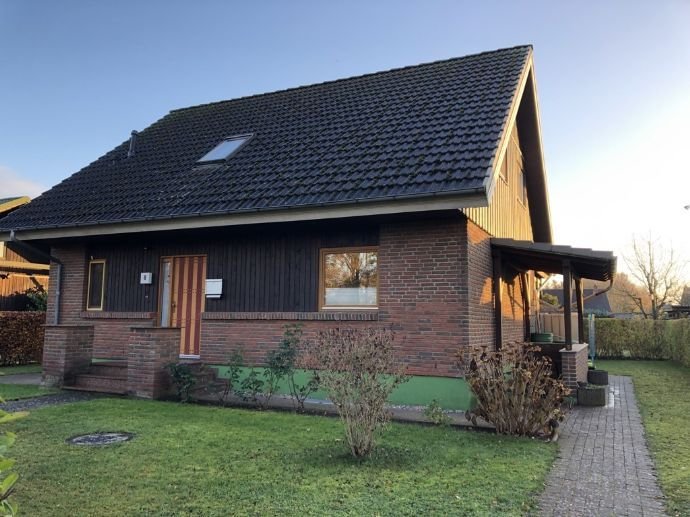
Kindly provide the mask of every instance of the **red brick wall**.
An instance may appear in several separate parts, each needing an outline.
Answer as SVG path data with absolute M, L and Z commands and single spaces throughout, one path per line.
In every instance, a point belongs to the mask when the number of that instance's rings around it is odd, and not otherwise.
M 469 304 L 470 321 L 469 340 L 472 344 L 494 347 L 494 329 L 493 270 L 490 240 L 491 236 L 473 222 L 467 220 L 468 250 L 467 256 L 469 276 Z M 502 312 L 503 316 L 503 342 L 524 341 L 524 306 L 519 282 L 519 278 L 515 272 L 506 271 L 504 275 Z
M 453 218 L 384 224 L 380 228 L 380 240 L 378 260 L 379 268 L 379 317 L 382 324 L 392 325 L 401 339 L 398 345 L 411 374 L 430 375 L 454 375 L 457 371 L 455 364 L 455 355 L 460 345 L 467 342 L 468 326 L 466 307 L 467 287 L 467 271 L 462 259 L 466 252 L 465 219 L 459 215 Z
M 345 315 L 345 321 L 323 321 L 322 313 L 258 313 L 206 314 L 201 323 L 201 360 L 208 362 L 224 362 L 231 351 L 241 345 L 248 363 L 261 363 L 268 351 L 279 344 L 285 324 L 298 319 L 303 325 L 306 337 L 313 337 L 318 330 L 340 326 L 358 326 L 381 325 L 392 326 L 396 332 L 399 355 L 411 374 L 450 376 L 457 375 L 454 356 L 460 347 L 471 343 L 493 345 L 492 263 L 489 235 L 459 213 L 451 217 L 385 223 L 380 226 L 379 247 L 379 310 L 375 321 L 361 321 L 357 316 Z M 94 326 L 94 357 L 122 357 L 127 356 L 131 326 L 154 326 L 155 313 L 108 313 L 83 311 L 86 277 L 86 255 L 83 247 L 52 249 L 64 264 L 62 288 L 61 324 L 89 324 Z M 523 326 L 520 290 L 517 282 L 504 288 L 504 335 L 506 341 L 522 339 Z M 49 297 L 49 318 L 53 311 L 55 290 L 51 290 Z M 51 285 L 55 285 L 55 266 L 51 270 Z
M 471 221 L 467 220 L 466 224 L 467 230 L 467 243 L 468 251 L 466 255 L 469 282 L 468 305 L 469 333 L 468 342 L 474 345 L 494 348 L 494 338 L 493 273 L 493 268 L 489 234 Z
M 203 319 L 201 327 L 201 360 L 206 363 L 215 364 L 226 363 L 230 354 L 234 351 L 241 351 L 245 364 L 250 365 L 264 365 L 266 356 L 268 352 L 275 349 L 283 336 L 285 325 L 289 324 L 298 323 L 302 325 L 303 339 L 312 341 L 317 335 L 319 331 L 339 327 L 351 327 L 379 325 L 377 321 L 326 321 L 308 320 L 300 321 L 281 319 L 268 320 L 262 319 L 216 319 L 214 314 L 214 319 Z
M 84 248 L 80 246 L 52 248 L 51 254 L 63 263 L 60 287 L 60 319 L 59 324 L 77 324 L 81 323 L 80 313 L 83 307 L 86 287 L 86 258 Z M 52 261 L 50 269 L 50 277 L 49 282 L 52 287 L 48 293 L 48 305 L 46 319 L 50 324 L 54 323 L 55 307 L 55 300 L 57 293 L 57 264 Z
M 69 325 L 60 326 L 46 325 L 45 330 L 45 340 L 42 366 L 44 382 L 48 385 L 62 385 L 63 381 L 69 381 L 77 374 L 86 370 L 91 363 L 92 351 L 93 328 L 89 326 Z
M 127 350 L 127 389 L 129 394 L 138 397 L 158 399 L 166 395 L 171 391 L 170 378 L 166 366 L 171 363 L 177 361 L 179 352 L 180 330 L 176 328 L 143 328 L 132 328 Z

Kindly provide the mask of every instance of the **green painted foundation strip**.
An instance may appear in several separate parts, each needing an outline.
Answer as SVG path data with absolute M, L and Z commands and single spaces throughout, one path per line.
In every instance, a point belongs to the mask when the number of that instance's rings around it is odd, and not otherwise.
M 389 402 L 397 405 L 428 406 L 435 398 L 442 408 L 450 410 L 468 410 L 472 405 L 472 394 L 464 379 L 458 378 L 423 376 L 411 376 L 408 382 L 401 385 L 392 393 Z M 295 378 L 297 383 L 305 385 L 311 373 L 304 370 L 297 370 Z M 326 393 L 321 390 L 311 394 L 310 398 L 322 400 L 327 399 Z M 219 377 L 227 377 L 228 366 L 212 366 L 219 371 Z M 289 394 L 289 389 L 286 381 L 282 381 L 277 392 L 283 394 Z M 252 368 L 242 367 L 241 379 L 245 377 Z M 261 374 L 264 369 L 256 368 Z

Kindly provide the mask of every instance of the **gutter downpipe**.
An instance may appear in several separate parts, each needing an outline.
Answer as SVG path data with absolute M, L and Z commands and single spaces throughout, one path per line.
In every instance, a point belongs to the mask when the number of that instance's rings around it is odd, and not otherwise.
M 44 252 L 25 242 L 18 239 L 15 234 L 15 230 L 10 230 L 10 241 L 18 245 L 18 247 L 27 249 L 32 253 L 36 254 L 45 258 L 50 262 L 56 263 L 57 269 L 55 292 L 55 306 L 53 322 L 54 325 L 58 325 L 60 318 L 61 281 L 63 264 L 62 261 L 48 253 Z

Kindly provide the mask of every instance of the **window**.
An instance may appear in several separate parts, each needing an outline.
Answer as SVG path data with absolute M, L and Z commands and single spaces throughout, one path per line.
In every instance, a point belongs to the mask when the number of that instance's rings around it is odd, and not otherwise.
M 105 267 L 106 267 L 105 260 L 99 259 L 101 260 L 91 260 L 89 263 L 89 268 L 87 294 L 87 310 L 103 310 L 104 293 Z
M 200 163 L 207 162 L 213 162 L 226 160 L 228 158 L 235 152 L 249 139 L 250 135 L 244 135 L 242 136 L 238 136 L 225 139 L 203 156 L 199 161 Z
M 360 247 L 356 248 L 322 249 L 321 254 L 320 283 L 320 309 L 341 308 L 376 308 L 378 279 L 377 268 L 377 247 Z
M 508 153 L 506 150 L 506 152 L 503 159 L 499 173 L 501 178 L 507 183 L 508 181 Z
M 523 170 L 519 169 L 518 198 L 521 203 L 526 206 L 527 202 L 527 190 L 526 177 Z
M 0 242 L 0 258 L 6 258 L 6 247 L 5 242 Z

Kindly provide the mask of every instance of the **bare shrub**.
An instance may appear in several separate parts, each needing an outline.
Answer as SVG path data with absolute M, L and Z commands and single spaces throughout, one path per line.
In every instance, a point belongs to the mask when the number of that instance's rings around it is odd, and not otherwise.
M 317 338 L 310 348 L 309 360 L 313 367 L 318 369 L 315 373 L 330 399 L 337 408 L 345 427 L 346 436 L 352 453 L 355 457 L 363 457 L 369 455 L 375 446 L 375 433 L 387 423 L 390 416 L 384 407 L 392 391 L 399 385 L 407 380 L 403 367 L 396 365 L 393 352 L 394 334 L 391 330 L 376 328 L 343 328 L 320 332 Z
M 562 381 L 551 377 L 551 362 L 549 358 L 537 354 L 539 347 L 523 343 L 506 344 L 498 351 L 489 351 L 484 347 L 472 347 L 467 355 L 463 355 L 467 350 L 459 351 L 460 363 L 466 370 L 466 379 L 477 400 L 477 406 L 466 415 L 476 425 L 478 416 L 494 425 L 498 433 L 516 435 L 535 436 L 553 431 L 563 419 L 561 404 L 570 391 Z

